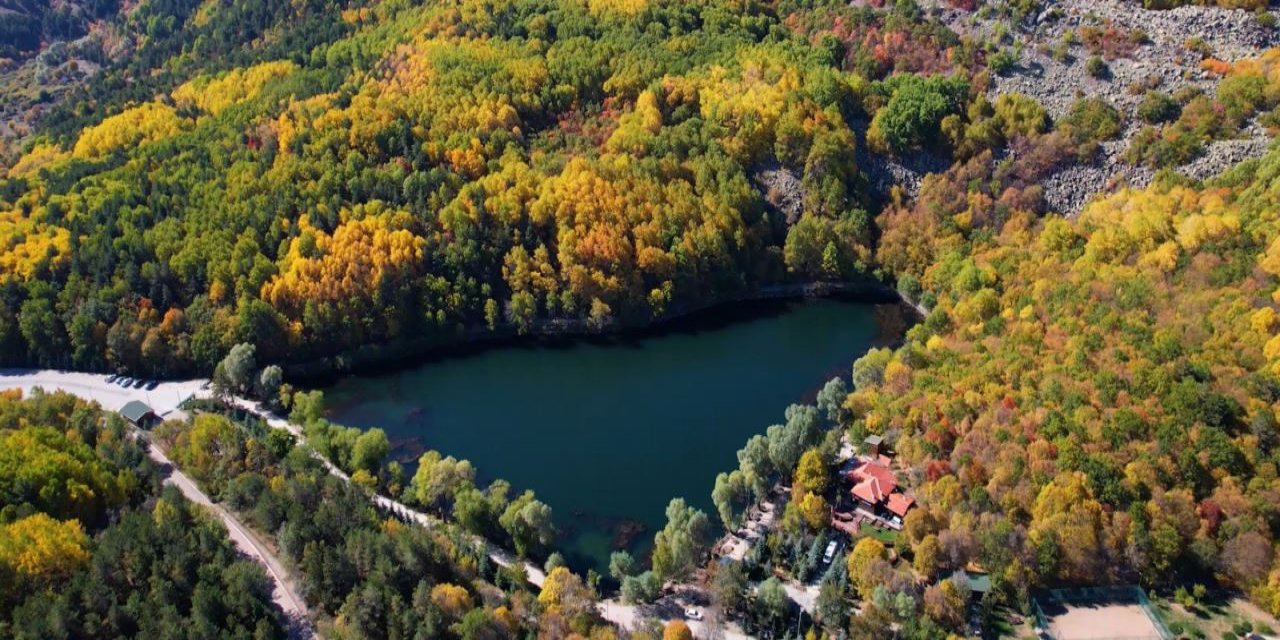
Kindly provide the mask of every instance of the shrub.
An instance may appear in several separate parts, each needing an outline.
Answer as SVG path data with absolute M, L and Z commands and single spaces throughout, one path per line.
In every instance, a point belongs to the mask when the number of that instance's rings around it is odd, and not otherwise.
M 1001 49 L 988 57 L 988 68 L 995 74 L 1002 75 L 1011 70 L 1018 60 L 1015 55 L 1010 49 Z
M 1233 75 L 1224 79 L 1220 84 L 1218 90 L 1218 98 L 1225 108 L 1228 117 L 1238 121 L 1252 116 L 1260 108 L 1266 104 L 1266 79 L 1257 75 Z
M 1086 62 L 1086 72 L 1092 77 L 1100 79 L 1106 78 L 1109 74 L 1109 67 L 1101 56 L 1097 55 L 1092 55 Z
M 1156 91 L 1148 91 L 1138 108 L 1138 114 L 1141 119 L 1150 124 L 1158 124 L 1172 121 L 1177 119 L 1181 112 L 1181 106 L 1171 97 L 1164 93 Z
M 1078 144 L 1115 139 L 1122 132 L 1123 122 L 1120 112 L 1102 98 L 1086 98 L 1076 102 L 1063 122 L 1070 130 L 1073 140 Z

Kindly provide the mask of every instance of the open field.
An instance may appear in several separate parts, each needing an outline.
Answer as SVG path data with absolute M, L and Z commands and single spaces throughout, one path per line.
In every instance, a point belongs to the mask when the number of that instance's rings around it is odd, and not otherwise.
M 1048 631 L 1055 640 L 1109 640 L 1113 639 L 1138 640 L 1160 640 L 1162 636 L 1141 606 L 1136 603 L 1107 603 L 1094 605 L 1060 604 L 1043 607 L 1049 626 Z

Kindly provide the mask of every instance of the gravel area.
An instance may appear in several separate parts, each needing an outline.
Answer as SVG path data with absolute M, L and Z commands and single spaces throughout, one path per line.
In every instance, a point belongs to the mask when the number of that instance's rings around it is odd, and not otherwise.
M 1072 217 L 1095 196 L 1123 186 L 1145 187 L 1154 175 L 1150 169 L 1126 164 L 1121 157 L 1143 124 L 1135 113 L 1147 88 L 1171 94 L 1190 87 L 1214 96 L 1218 79 L 1201 68 L 1203 55 L 1188 45 L 1198 38 L 1215 58 L 1230 61 L 1256 56 L 1268 47 L 1280 46 L 1280 30 L 1264 25 L 1250 12 L 1210 6 L 1187 6 L 1161 11 L 1143 9 L 1139 3 L 1119 0 L 1051 0 L 1043 3 L 1040 13 L 1024 22 L 1005 44 L 1018 40 L 1022 53 L 1014 68 L 993 78 L 990 96 L 1019 92 L 1040 101 L 1054 118 L 1064 117 L 1076 101 L 1084 97 L 1102 97 L 1126 115 L 1127 126 L 1120 139 L 1106 144 L 1093 165 L 1064 167 L 1044 181 L 1045 199 L 1051 209 Z M 1108 74 L 1098 79 L 1085 70 L 1090 51 L 1079 41 L 1067 48 L 1067 56 L 1050 54 L 1068 32 L 1079 33 L 1081 28 L 1110 26 L 1126 33 L 1139 29 L 1146 37 L 1129 55 L 1107 60 Z M 1262 156 L 1271 144 L 1270 134 L 1255 124 L 1248 127 L 1240 139 L 1211 142 L 1201 156 L 1178 170 L 1191 178 L 1205 179 L 1243 160 Z M 953 30 L 976 39 L 993 39 L 1000 29 L 1000 22 L 981 18 L 975 13 L 954 10 L 939 0 L 923 3 L 932 7 Z

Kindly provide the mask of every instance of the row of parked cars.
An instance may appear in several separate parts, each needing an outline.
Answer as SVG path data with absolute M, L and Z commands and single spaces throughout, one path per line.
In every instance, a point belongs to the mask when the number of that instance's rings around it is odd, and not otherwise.
M 160 383 L 156 380 L 148 380 L 144 378 L 135 378 L 128 376 L 118 374 L 114 374 L 106 377 L 106 382 L 128 388 L 144 388 L 147 390 L 154 390 Z

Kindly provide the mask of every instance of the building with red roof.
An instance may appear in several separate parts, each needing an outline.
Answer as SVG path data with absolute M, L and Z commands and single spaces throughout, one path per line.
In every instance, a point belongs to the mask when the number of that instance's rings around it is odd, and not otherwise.
M 874 514 L 891 516 L 902 519 L 914 504 L 914 499 L 900 492 L 896 475 L 889 467 L 889 460 L 883 455 L 878 455 L 874 458 L 864 458 L 849 472 L 848 476 L 853 485 L 851 493 L 858 502 Z

